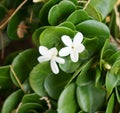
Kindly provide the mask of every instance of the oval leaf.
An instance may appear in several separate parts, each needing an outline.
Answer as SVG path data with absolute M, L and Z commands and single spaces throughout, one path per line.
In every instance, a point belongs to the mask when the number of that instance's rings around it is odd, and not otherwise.
M 40 37 L 39 41 L 40 39 L 40 45 L 41 45 L 45 46 L 49 48 L 55 47 L 59 48 L 60 47 L 62 43 L 61 40 L 61 36 L 64 35 L 70 35 L 68 36 L 73 37 L 75 33 L 74 32 L 74 31 L 69 28 L 61 26 L 62 27 L 51 27 L 45 30 L 41 33 Z
M 11 77 L 13 81 L 16 86 L 19 86 L 17 79 L 16 81 L 16 76 L 21 83 L 22 83 L 26 82 L 25 81 L 28 77 L 30 72 L 34 66 L 38 63 L 37 59 L 38 55 L 38 51 L 35 49 L 28 49 L 26 50 L 25 50 L 22 52 L 16 57 L 15 58 L 13 61 L 11 66 L 12 66 L 14 73 L 15 71 L 15 76 L 12 71 L 10 72 L 11 76 Z
M 70 21 L 71 22 L 75 25 L 76 25 L 84 21 L 89 19 L 89 18 L 88 14 L 84 11 L 80 9 L 81 10 L 76 10 L 68 17 L 66 21 Z
M 9 96 L 5 101 L 3 106 L 2 109 L 1 113 L 10 113 L 16 108 L 17 108 L 18 105 L 21 100 L 21 99 L 23 95 L 24 94 L 22 90 L 18 90 L 16 91 Z
M 76 87 L 74 83 L 71 84 L 62 91 L 64 92 L 62 92 L 58 101 L 58 110 L 57 108 L 58 113 L 76 113 L 77 111 L 77 106 L 75 94 Z
M 47 94 L 44 87 L 44 83 L 45 79 L 47 76 L 52 74 L 50 67 L 48 62 L 43 62 L 45 63 L 41 63 L 34 67 L 30 74 L 29 81 L 30 79 L 30 84 L 32 88 L 38 95 L 42 96 L 46 96 Z
M 51 25 L 56 25 L 60 23 L 61 21 L 62 20 L 63 20 L 71 14 L 76 8 L 75 4 L 70 1 L 66 0 L 61 1 L 59 4 L 53 6 L 50 10 L 48 16 L 48 20 Z
M 53 75 L 53 74 L 46 77 L 44 84 L 44 86 L 49 96 L 53 98 L 54 99 L 58 99 L 59 96 L 62 91 L 67 83 L 71 77 L 71 75 L 61 72 L 57 75 Z
M 12 85 L 12 82 L 10 75 L 10 72 L 9 74 L 10 70 L 10 66 L 4 66 L 2 67 L 1 65 L 0 70 L 0 88 L 4 89 L 12 87 L 13 83 Z
M 110 34 L 110 32 L 107 26 L 104 24 L 95 20 L 86 20 L 86 21 L 79 23 L 76 27 L 77 30 L 83 33 L 84 37 L 91 38 L 97 37 L 99 41 L 99 46 L 101 47 L 104 43 L 107 38 L 109 38 Z
M 93 83 L 90 83 L 90 84 L 83 86 L 78 86 L 77 89 L 77 97 L 78 103 L 81 109 L 85 112 L 93 113 L 97 111 L 100 107 L 102 107 L 105 97 L 106 93 L 105 92 L 102 88 L 99 88 L 95 87 Z

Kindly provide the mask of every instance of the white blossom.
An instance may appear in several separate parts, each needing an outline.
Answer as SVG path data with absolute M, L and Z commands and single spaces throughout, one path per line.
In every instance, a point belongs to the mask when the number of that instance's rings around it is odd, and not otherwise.
M 70 55 L 70 57 L 73 62 L 77 62 L 79 59 L 79 53 L 83 52 L 85 50 L 85 46 L 82 44 L 83 36 L 81 32 L 78 32 L 73 39 L 73 40 L 68 36 L 67 35 L 63 35 L 61 38 L 66 47 L 64 47 L 59 51 L 59 55 L 63 57 L 63 56 L 67 56 Z
M 41 62 L 50 61 L 50 66 L 53 73 L 58 74 L 59 73 L 59 69 L 57 65 L 57 63 L 64 64 L 65 62 L 65 60 L 64 59 L 57 56 L 58 52 L 56 48 L 55 47 L 50 49 L 49 49 L 44 46 L 40 46 L 39 49 L 39 51 L 42 56 L 38 57 L 38 60 L 41 64 Z

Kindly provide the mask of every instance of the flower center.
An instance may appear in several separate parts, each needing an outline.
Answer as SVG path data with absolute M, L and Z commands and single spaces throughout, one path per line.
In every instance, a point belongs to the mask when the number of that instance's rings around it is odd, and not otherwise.
M 74 49 L 74 46 L 72 44 L 71 48 Z

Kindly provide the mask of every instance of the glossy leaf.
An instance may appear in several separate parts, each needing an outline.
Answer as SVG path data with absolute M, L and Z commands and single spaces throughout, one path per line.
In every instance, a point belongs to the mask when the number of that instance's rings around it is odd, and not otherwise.
M 39 95 L 42 96 L 46 96 L 47 94 L 44 87 L 44 83 L 45 79 L 47 76 L 52 74 L 50 67 L 48 62 L 43 62 L 45 63 L 41 63 L 34 67 L 30 74 L 29 81 L 30 79 L 30 84 L 32 88 L 34 91 L 35 92 Z
M 47 29 L 42 32 L 39 39 L 40 41 L 40 45 L 45 46 L 49 48 L 55 47 L 60 48 L 62 45 L 61 36 L 63 35 L 67 35 L 71 37 L 74 37 L 75 32 L 69 28 L 61 26 L 62 27 L 56 27 L 58 26 L 54 27 L 51 27 Z
M 90 6 L 91 5 L 101 14 L 102 18 L 102 20 L 108 15 L 113 8 L 117 0 L 91 0 L 90 2 Z M 102 6 L 102 7 L 101 8 L 101 6 Z
M 85 11 L 81 10 L 76 10 L 72 13 L 70 13 L 72 14 L 68 17 L 66 21 L 70 21 L 71 22 L 75 25 L 76 25 L 84 21 L 89 19 L 89 16 Z
M 105 41 L 105 43 L 101 51 L 100 60 L 100 68 L 102 68 L 103 61 L 103 59 L 106 63 L 110 57 L 116 52 L 116 47 L 111 43 L 110 42 L 108 39 Z
M 102 19 L 101 14 L 97 11 L 95 7 L 94 7 L 90 4 L 88 4 L 86 9 L 85 10 L 91 18 L 96 19 L 94 20 L 102 21 Z
M 76 84 L 80 86 L 83 86 L 90 83 L 91 81 L 91 76 L 94 77 L 90 74 L 92 73 L 89 71 L 93 62 L 93 59 L 90 59 L 89 61 L 82 66 L 81 71 L 76 80 Z
M 39 54 L 38 55 L 38 50 L 34 49 L 28 49 L 22 52 L 16 57 L 15 58 L 12 63 L 12 65 L 11 65 L 17 77 L 21 83 L 25 83 L 24 82 L 28 77 L 30 72 L 34 66 L 38 63 L 37 58 Z M 13 76 L 15 76 L 11 70 L 11 77 L 13 81 L 16 86 L 20 86 L 18 85 L 18 81 L 15 80 L 17 79 Z
M 117 78 L 119 77 L 112 74 L 109 72 L 108 71 L 106 78 L 106 87 L 108 94 L 107 94 L 108 96 L 108 98 L 117 84 L 119 79 Z
M 65 74 L 67 73 L 60 72 L 59 74 L 55 75 L 52 74 L 52 75 L 47 76 L 44 82 L 44 85 L 45 89 L 50 97 L 57 100 L 59 97 L 59 96 L 67 83 L 71 77 L 71 75 L 69 74 Z
M 57 108 L 58 113 L 76 113 L 77 111 L 77 106 L 75 94 L 76 87 L 74 83 L 71 84 L 62 91 L 64 92 L 62 92 L 58 101 L 58 110 Z
M 117 51 L 109 57 L 108 61 L 112 66 L 116 60 L 117 61 L 120 57 L 120 51 Z
M 41 105 L 37 103 L 25 103 L 27 104 L 22 104 L 18 110 L 18 113 L 26 113 L 30 111 L 31 110 L 33 110 L 37 111 L 42 112 L 41 107 Z
M 14 92 L 5 100 L 3 107 L 2 106 L 2 110 L 1 113 L 10 113 L 15 109 L 16 109 L 19 104 L 19 102 L 20 102 L 23 95 L 24 95 L 23 91 L 19 90 L 18 90 Z
M 86 21 L 79 23 L 76 27 L 77 30 L 83 33 L 84 37 L 91 38 L 97 37 L 99 41 L 99 45 L 97 45 L 101 47 L 104 43 L 107 38 L 109 38 L 110 34 L 110 32 L 107 26 L 104 24 L 95 20 L 86 20 Z
M 99 43 L 97 37 L 93 37 L 95 38 L 84 38 L 83 45 L 84 43 L 85 49 L 85 54 L 84 52 L 80 54 L 80 58 L 83 58 L 87 59 L 91 57 L 92 55 L 97 54 L 95 53 L 100 51 L 97 51 L 101 49 L 100 48 Z M 83 56 L 84 57 L 81 56 L 82 54 Z
M 77 89 L 77 100 L 80 107 L 84 112 L 88 112 L 91 113 L 95 112 L 99 109 L 101 108 L 99 107 L 102 107 L 105 97 L 106 93 L 102 88 L 99 88 L 95 87 L 93 83 L 90 83 L 90 84 L 83 86 L 78 86 Z
M 35 102 L 37 102 L 35 103 L 40 102 L 40 96 L 39 96 L 35 93 L 31 93 L 33 94 L 27 94 L 23 96 L 22 101 L 23 105 L 25 103 L 33 102 L 34 103 Z
M 77 29 L 76 28 L 75 26 L 72 22 L 67 21 L 63 22 L 57 26 L 62 26 L 67 27 L 73 30 Z
M 115 94 L 113 93 L 110 97 L 110 99 L 109 99 L 106 111 L 106 113 L 113 113 L 114 109 L 115 101 Z
M 67 73 L 73 73 L 77 68 L 78 70 L 78 68 L 82 62 L 80 60 L 77 62 L 72 62 L 70 58 L 71 57 L 65 57 L 67 58 L 63 58 L 65 59 L 65 63 L 63 64 L 59 64 L 60 67 L 62 71 L 66 72 Z
M 118 103 L 120 103 L 120 90 L 119 86 L 115 88 L 116 95 Z
M 52 25 L 57 25 L 62 21 L 60 20 L 65 20 L 67 16 L 68 17 L 76 8 L 75 4 L 70 1 L 66 0 L 61 1 L 59 4 L 53 6 L 50 10 L 48 16 L 48 20 L 51 26 Z
M 56 4 L 60 1 L 62 0 L 49 0 L 48 2 L 44 4 L 44 5 L 41 9 L 39 13 L 40 23 L 44 25 L 48 25 L 48 14 L 51 7 Z
M 43 31 L 47 28 L 49 28 L 49 26 L 44 26 L 42 27 L 41 27 L 35 30 L 32 35 L 32 40 L 34 45 L 38 47 L 39 47 L 40 43 L 39 44 L 39 39 L 40 35 L 42 32 Z
M 10 71 L 10 66 L 1 66 L 0 69 L 0 88 L 4 89 L 12 87 L 13 83 L 12 85 L 12 82 L 9 71 Z

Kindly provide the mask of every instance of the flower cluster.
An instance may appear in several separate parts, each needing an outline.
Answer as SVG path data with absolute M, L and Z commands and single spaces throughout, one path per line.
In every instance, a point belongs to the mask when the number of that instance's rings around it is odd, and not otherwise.
M 56 47 L 54 47 L 50 49 L 48 49 L 48 48 L 44 46 L 40 46 L 39 49 L 39 51 L 42 56 L 38 57 L 38 60 L 41 64 L 41 62 L 50 61 L 50 66 L 52 70 L 52 71 L 54 74 L 58 74 L 59 73 L 59 69 L 57 65 L 57 63 L 62 64 L 66 63 L 64 62 L 66 61 L 62 58 L 60 58 L 66 56 L 70 55 L 70 57 L 73 62 L 77 62 L 79 59 L 79 53 L 83 52 L 85 50 L 85 46 L 82 43 L 83 37 L 82 33 L 78 32 L 73 39 L 73 40 L 68 36 L 67 35 L 63 35 L 61 38 L 61 39 L 63 42 L 65 46 L 66 47 L 64 47 L 61 49 L 60 49 L 59 53 Z M 59 55 L 59 56 L 56 55 L 60 54 Z

